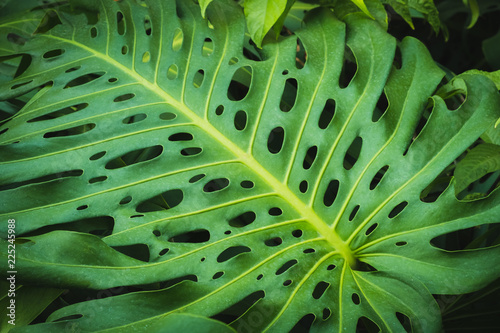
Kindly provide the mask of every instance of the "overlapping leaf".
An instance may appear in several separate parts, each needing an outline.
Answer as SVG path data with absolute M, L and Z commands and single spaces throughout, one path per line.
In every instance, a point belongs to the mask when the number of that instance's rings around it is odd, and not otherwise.
M 438 236 L 457 230 L 499 222 L 498 190 L 482 201 L 458 202 L 452 184 L 434 200 L 421 200 L 421 192 L 498 118 L 500 102 L 494 83 L 481 75 L 462 75 L 440 91 L 462 91 L 466 100 L 455 110 L 449 110 L 444 98 L 434 94 L 443 76 L 421 43 L 408 37 L 399 44 L 372 20 L 357 14 L 348 15 L 342 23 L 330 11 L 314 10 L 306 19 L 303 31 L 258 50 L 244 41 L 245 21 L 240 9 L 232 3 L 214 2 L 207 9 L 207 19 L 201 19 L 199 6 L 187 1 L 75 1 L 48 11 L 48 24 L 32 28 L 30 18 L 14 18 L 1 23 L 0 55 L 5 64 L 20 64 L 15 78 L 1 85 L 0 99 L 11 101 L 36 89 L 22 109 L 0 127 L 1 219 L 16 218 L 16 233 L 26 235 L 17 248 L 19 278 L 26 284 L 94 289 L 150 284 L 152 289 L 76 304 L 56 311 L 46 323 L 32 327 L 37 332 L 76 327 L 83 330 L 135 329 L 164 324 L 172 313 L 190 313 L 222 320 L 239 330 L 284 332 L 299 326 L 318 331 L 354 331 L 359 320 L 371 321 L 384 331 L 402 331 L 406 317 L 416 332 L 436 332 L 440 327 L 439 309 L 430 293 L 463 293 L 482 287 L 499 275 L 499 246 L 454 252 L 442 250 L 430 242 Z M 307 55 L 304 64 L 296 61 L 298 38 Z

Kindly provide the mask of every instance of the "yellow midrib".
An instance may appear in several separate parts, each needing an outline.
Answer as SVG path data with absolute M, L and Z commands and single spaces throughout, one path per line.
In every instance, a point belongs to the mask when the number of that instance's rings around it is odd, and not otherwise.
M 315 212 L 312 207 L 307 205 L 303 202 L 284 184 L 279 181 L 251 155 L 241 149 L 207 121 L 203 119 L 181 102 L 178 101 L 159 87 L 157 83 L 152 83 L 134 71 L 118 62 L 114 59 L 73 40 L 72 41 L 52 35 L 46 37 L 60 40 L 74 45 L 87 51 L 108 64 L 119 69 L 136 80 L 149 90 L 180 111 L 190 119 L 192 123 L 202 129 L 218 141 L 236 156 L 240 161 L 266 181 L 273 190 L 293 207 L 297 211 L 311 224 L 315 227 L 318 231 L 344 258 L 352 268 L 356 261 L 353 253 L 349 247 Z

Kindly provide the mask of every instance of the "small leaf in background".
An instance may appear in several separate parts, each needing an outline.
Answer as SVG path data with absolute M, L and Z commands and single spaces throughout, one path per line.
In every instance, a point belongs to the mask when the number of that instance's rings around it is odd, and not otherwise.
M 267 33 L 269 31 L 282 15 L 287 7 L 287 0 L 246 0 L 244 3 L 244 9 L 248 30 L 255 44 L 260 48 L 262 44 L 262 41 Z
M 500 145 L 485 143 L 484 144 L 480 144 L 469 151 L 467 155 L 458 163 L 454 173 L 455 179 L 455 193 L 458 194 L 464 190 L 469 184 L 478 179 L 491 172 L 494 172 L 500 169 Z
M 203 17 L 205 18 L 205 14 L 207 6 L 214 0 L 200 0 L 198 1 L 201 8 L 201 12 Z
M 477 1 L 475 0 L 463 0 L 464 4 L 468 6 L 470 10 L 471 14 L 471 21 L 467 27 L 467 29 L 471 29 L 476 23 L 479 17 L 480 13 L 479 7 Z

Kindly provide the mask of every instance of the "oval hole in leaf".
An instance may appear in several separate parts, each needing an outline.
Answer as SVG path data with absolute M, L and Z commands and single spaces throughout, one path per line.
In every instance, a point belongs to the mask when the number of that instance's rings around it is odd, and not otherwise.
M 360 303 L 360 298 L 358 294 L 357 293 L 353 293 L 352 296 L 352 300 L 355 305 L 359 305 Z
M 349 221 L 352 221 L 355 217 L 359 210 L 360 206 L 361 205 L 356 205 L 351 212 L 349 216 Z
M 103 157 L 106 153 L 106 151 L 102 151 L 100 152 L 99 152 L 93 155 L 88 159 L 91 160 L 93 160 L 91 161 L 97 160 Z
M 393 210 L 389 213 L 388 217 L 392 219 L 393 218 L 400 214 L 406 207 L 408 204 L 408 202 L 406 201 L 404 201 L 402 202 L 393 208 Z
M 450 184 L 453 178 L 450 176 L 440 175 L 425 188 L 420 194 L 420 201 L 428 203 L 435 202 L 444 192 Z
M 235 115 L 234 121 L 234 125 L 237 131 L 242 131 L 246 128 L 247 124 L 247 114 L 245 111 L 241 110 L 239 110 Z
M 98 176 L 100 177 L 95 177 L 90 179 L 89 182 L 89 184 L 97 183 L 98 182 L 102 182 L 104 181 L 109 177 L 105 176 Z
M 404 246 L 408 244 L 406 241 L 398 241 L 400 242 L 396 242 L 395 245 L 398 246 Z
M 299 229 L 292 231 L 292 235 L 296 238 L 300 238 L 303 234 L 303 231 Z
M 143 53 L 142 60 L 143 63 L 148 63 L 151 59 L 151 53 L 148 51 L 147 51 Z
M 328 99 L 325 103 L 325 105 L 319 119 L 318 124 L 319 128 L 322 129 L 326 129 L 330 124 L 335 114 L 335 110 L 336 106 L 335 100 L 331 99 Z
M 77 207 L 77 210 L 84 210 L 88 208 L 90 206 L 86 205 L 82 205 L 82 206 Z
M 200 174 L 193 176 L 189 181 L 189 183 L 194 183 L 200 180 L 206 176 L 205 174 Z
M 312 326 L 312 325 L 316 318 L 314 314 L 313 313 L 309 313 L 302 317 L 294 326 L 290 331 L 290 333 L 309 332 Z
M 98 31 L 96 27 L 92 27 L 90 30 L 90 37 L 92 38 L 96 38 L 98 35 Z
M 269 209 L 268 213 L 270 214 L 268 215 L 275 216 L 279 216 L 283 213 L 281 209 L 278 207 L 274 207 L 270 209 Z
M 121 102 L 129 100 L 135 97 L 136 95 L 133 93 L 129 93 L 118 96 L 114 100 L 114 102 Z
M 375 175 L 372 179 L 370 183 L 369 189 L 371 190 L 375 189 L 383 178 L 389 167 L 390 166 L 386 165 L 380 169 Z
M 128 196 L 124 197 L 124 198 L 120 200 L 119 204 L 122 205 L 129 203 L 132 201 L 132 197 L 131 196 Z
M 159 117 L 162 120 L 172 120 L 176 118 L 178 116 L 174 113 L 170 112 L 163 112 L 165 113 L 161 113 Z
M 88 107 L 90 105 L 87 103 L 80 103 L 82 104 L 78 104 L 63 108 L 35 118 L 31 119 L 27 121 L 29 123 L 41 121 L 54 119 L 74 113 L 82 110 Z
M 191 133 L 183 132 L 179 132 L 169 136 L 168 140 L 171 141 L 189 141 L 193 140 L 193 136 Z
M 336 266 L 332 264 L 331 264 L 327 266 L 327 270 L 332 270 L 336 268 Z
M 275 237 L 268 239 L 264 241 L 265 245 L 271 247 L 273 247 L 281 245 L 283 241 L 282 240 L 280 237 Z
M 296 67 L 297 69 L 301 69 L 305 66 L 307 59 L 307 54 L 304 46 L 301 40 L 297 37 L 296 57 L 295 60 Z
M 277 270 L 275 274 L 277 275 L 281 275 L 293 266 L 299 262 L 293 258 L 292 260 L 290 260 L 285 263 Z
M 356 59 L 351 49 L 346 45 L 344 55 L 344 61 L 342 69 L 339 80 L 339 84 L 340 88 L 347 88 L 354 78 L 356 74 L 357 70 L 357 64 Z
M 241 214 L 229 220 L 228 222 L 230 226 L 240 228 L 248 225 L 254 222 L 256 218 L 256 216 L 255 212 L 251 211 L 247 211 L 247 212 Z
M 218 116 L 222 115 L 224 111 L 224 106 L 222 105 L 220 105 L 216 108 L 215 113 Z
M 117 31 L 119 35 L 124 35 L 125 33 L 125 22 L 123 14 L 120 10 L 116 13 Z
M 298 87 L 298 83 L 296 79 L 292 78 L 288 78 L 285 83 L 284 88 L 280 102 L 280 110 L 284 112 L 288 112 L 292 109 L 295 104 L 296 100 Z
M 325 206 L 330 207 L 334 202 L 337 196 L 339 189 L 340 184 L 338 180 L 332 180 L 328 185 L 324 195 L 323 202 Z
M 218 271 L 220 272 L 216 272 L 213 276 L 212 279 L 215 280 L 223 276 L 224 274 L 224 272 L 222 271 Z
M 121 253 L 130 257 L 144 262 L 148 262 L 149 260 L 149 249 L 147 245 L 145 244 L 132 244 L 134 245 L 118 246 L 111 246 L 113 249 Z
M 302 194 L 303 193 L 307 192 L 308 186 L 308 182 L 305 180 L 303 180 L 299 185 L 299 190 Z
M 378 226 L 378 223 L 375 223 L 372 225 L 366 230 L 365 235 L 368 236 L 373 233 Z
M 240 185 L 242 188 L 249 189 L 253 188 L 255 184 L 251 181 L 247 180 L 240 182 Z
M 307 151 L 303 161 L 303 168 L 307 170 L 311 167 L 317 155 L 317 150 L 318 152 L 317 146 L 312 146 Z
M 180 28 L 177 28 L 174 32 L 172 46 L 172 50 L 175 52 L 179 51 L 181 48 L 183 44 L 184 37 L 183 32 Z
M 168 68 L 167 73 L 167 79 L 172 80 L 176 79 L 178 75 L 178 68 L 176 64 L 173 64 Z
M 177 206 L 183 201 L 183 191 L 179 189 L 172 189 L 146 200 L 139 203 L 136 209 L 137 213 L 142 213 L 160 211 L 168 210 Z
M 229 260 L 239 255 L 247 252 L 251 252 L 250 248 L 246 246 L 231 246 L 220 253 L 220 254 L 217 258 L 217 262 L 221 263 Z
M 61 55 L 66 51 L 62 49 L 56 49 L 47 52 L 43 54 L 43 58 L 46 59 L 48 59 L 60 56 Z
M 211 38 L 205 38 L 202 49 L 202 55 L 206 57 L 210 56 L 214 51 L 214 44 Z
M 132 165 L 134 164 L 151 160 L 161 155 L 163 151 L 163 147 L 161 145 L 153 146 L 132 151 L 120 156 L 113 159 L 108 162 L 105 167 L 107 169 L 116 169 Z
M 312 295 L 314 299 L 318 299 L 321 298 L 326 291 L 327 289 L 330 285 L 330 283 L 324 281 L 320 281 L 315 287 L 314 291 L 313 291 Z
M 204 229 L 198 229 L 200 230 L 195 230 L 179 234 L 172 237 L 168 239 L 169 242 L 180 243 L 203 243 L 209 241 L 210 237 L 210 233 L 208 230 Z
M 353 168 L 359 158 L 360 153 L 362 148 L 362 144 L 363 142 L 362 138 L 358 136 L 358 137 L 355 138 L 350 146 L 347 151 L 344 158 L 343 165 L 344 169 L 349 170 Z
M 275 154 L 279 153 L 281 150 L 283 146 L 285 135 L 284 129 L 281 127 L 277 127 L 272 130 L 271 131 L 268 138 L 267 146 L 270 153 Z
M 225 178 L 218 178 L 216 179 L 211 180 L 203 186 L 203 191 L 207 193 L 219 191 L 229 186 L 229 179 Z
M 64 89 L 76 87 L 93 81 L 96 80 L 101 77 L 106 73 L 104 72 L 95 72 L 97 73 L 92 73 L 83 75 L 74 79 L 67 83 Z
M 322 319 L 325 321 L 329 319 L 332 313 L 330 309 L 328 308 L 324 308 L 323 311 Z
M 143 113 L 139 114 L 138 114 L 131 116 L 127 117 L 122 120 L 122 123 L 127 124 L 131 124 L 139 122 L 145 119 L 146 119 L 147 115 Z
M 159 253 L 159 256 L 162 256 L 168 253 L 169 252 L 169 248 L 164 248 L 166 249 L 162 249 Z
M 202 152 L 202 148 L 200 147 L 189 147 L 181 150 L 181 152 L 180 152 L 182 156 L 194 156 L 198 155 Z
M 198 88 L 202 86 L 204 80 L 205 74 L 204 70 L 200 69 L 195 74 L 193 78 L 193 86 L 196 88 Z
M 65 71 L 65 73 L 70 73 L 78 70 L 82 67 L 79 65 L 77 66 L 75 66 L 70 68 Z
M 227 95 L 228 99 L 232 101 L 239 101 L 243 99 L 247 96 L 250 89 L 252 79 L 253 71 L 252 67 L 248 66 L 242 66 L 235 71 L 231 80 L 228 88 Z
M 144 30 L 146 35 L 149 36 L 152 34 L 152 29 L 151 18 L 148 16 L 147 15 L 144 19 Z
M 58 131 L 48 132 L 43 135 L 44 139 L 45 138 L 64 137 L 77 135 L 82 134 L 88 132 L 92 130 L 96 127 L 96 125 L 92 123 L 82 125 Z
M 283 286 L 286 286 L 284 287 L 288 286 L 292 284 L 292 280 L 288 279 L 283 282 Z
M 389 103 L 385 92 L 383 92 L 379 98 L 379 99 L 373 112 L 372 118 L 372 122 L 377 122 L 386 112 L 389 106 Z
M 308 248 L 307 250 L 306 248 L 303 252 L 304 254 L 315 253 L 316 251 L 316 250 L 312 248 Z

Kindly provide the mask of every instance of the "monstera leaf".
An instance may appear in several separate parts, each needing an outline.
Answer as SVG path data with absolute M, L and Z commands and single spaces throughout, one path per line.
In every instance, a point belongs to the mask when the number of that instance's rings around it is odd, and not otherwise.
M 243 11 L 231 1 L 213 1 L 202 19 L 199 6 L 190 1 L 133 1 L 75 0 L 7 18 L 0 25 L 0 52 L 3 73 L 0 91 L 3 114 L 15 113 L 0 126 L 1 220 L 15 219 L 17 283 L 47 287 L 101 289 L 129 286 L 130 290 L 115 296 L 73 304 L 55 311 L 45 323 L 12 330 L 46 332 L 68 329 L 87 331 L 122 331 L 143 330 L 164 331 L 186 320 L 223 321 L 241 332 L 306 330 L 354 332 L 359 323 L 380 328 L 384 332 L 434 332 L 440 330 L 440 312 L 432 294 L 466 293 L 485 286 L 500 274 L 500 247 L 486 245 L 454 252 L 439 246 L 439 237 L 460 230 L 499 222 L 499 190 L 481 200 L 462 202 L 455 198 L 453 182 L 438 194 L 430 188 L 438 176 L 499 118 L 500 100 L 494 83 L 482 75 L 463 75 L 442 86 L 443 72 L 435 65 L 422 43 L 409 37 L 399 43 L 371 19 L 354 13 L 339 21 L 329 10 L 312 10 L 305 19 L 305 27 L 290 36 L 256 50 L 246 39 Z M 1 240 L 2 274 L 7 271 L 7 240 Z M 7 225 L 2 221 L 1 236 L 7 238 Z M 298 42 L 304 57 L 297 61 Z

